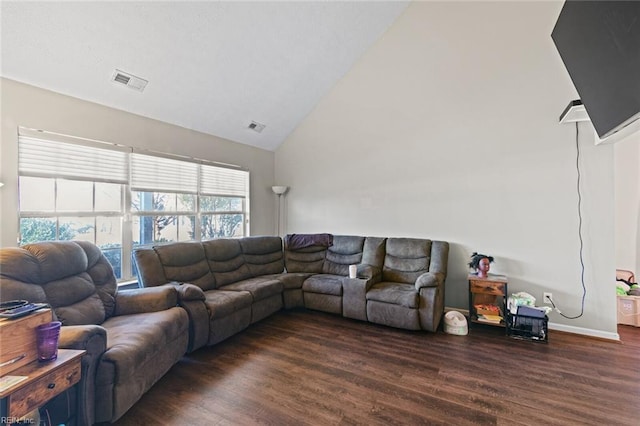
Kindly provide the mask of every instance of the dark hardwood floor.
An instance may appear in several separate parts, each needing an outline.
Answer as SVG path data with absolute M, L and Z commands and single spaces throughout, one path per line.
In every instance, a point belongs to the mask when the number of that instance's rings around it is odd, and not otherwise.
M 548 345 L 505 338 L 503 330 L 492 328 L 475 329 L 467 336 L 405 331 L 347 319 L 314 311 L 297 310 L 278 313 L 214 347 L 201 349 L 182 358 L 116 425 L 339 425 L 439 424 L 446 425 L 640 425 L 640 329 L 620 325 L 621 343 L 551 331 Z

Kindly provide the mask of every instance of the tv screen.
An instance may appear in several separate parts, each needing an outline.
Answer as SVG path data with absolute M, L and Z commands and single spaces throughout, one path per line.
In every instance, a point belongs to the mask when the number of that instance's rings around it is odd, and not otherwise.
M 578 1 L 568 0 L 564 4 L 552 33 L 552 38 L 597 133 L 600 138 L 606 138 L 640 117 L 640 1 Z

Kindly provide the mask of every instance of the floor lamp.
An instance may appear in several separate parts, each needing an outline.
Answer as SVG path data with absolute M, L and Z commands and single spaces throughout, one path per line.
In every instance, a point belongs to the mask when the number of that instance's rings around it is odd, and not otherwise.
M 280 236 L 280 231 L 281 213 L 280 215 L 281 207 L 281 197 L 286 193 L 289 188 L 286 186 L 272 186 L 272 191 L 278 196 L 277 215 L 277 235 Z

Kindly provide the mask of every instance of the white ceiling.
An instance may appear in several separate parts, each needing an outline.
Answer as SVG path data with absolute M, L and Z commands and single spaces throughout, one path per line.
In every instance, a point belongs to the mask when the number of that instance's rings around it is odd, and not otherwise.
M 264 149 L 275 150 L 354 63 L 384 32 L 407 6 L 407 1 L 376 2 L 372 1 L 328 2 L 213 2 L 209 1 L 135 2 L 30 2 L 1 0 L 1 73 L 4 77 L 72 96 Z M 116 68 L 150 81 L 143 93 L 118 85 L 110 80 Z M 253 120 L 267 125 L 260 134 L 246 128 Z

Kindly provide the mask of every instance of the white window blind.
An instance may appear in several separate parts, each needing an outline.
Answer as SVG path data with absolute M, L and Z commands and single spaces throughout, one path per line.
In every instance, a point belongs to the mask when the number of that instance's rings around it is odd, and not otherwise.
M 104 149 L 86 144 L 79 144 L 40 139 L 21 135 L 19 139 L 19 174 L 25 176 L 40 176 L 117 183 L 128 183 L 128 163 L 127 158 L 128 154 L 125 150 Z
M 155 191 L 159 192 L 166 191 L 174 191 L 184 193 L 197 193 L 198 175 L 198 169 L 199 165 L 195 163 L 154 156 L 133 153 L 131 156 L 131 189 L 137 191 Z
M 200 188 L 200 193 L 208 195 L 247 197 L 247 192 L 249 176 L 248 171 L 237 170 L 205 165 L 201 165 Z

